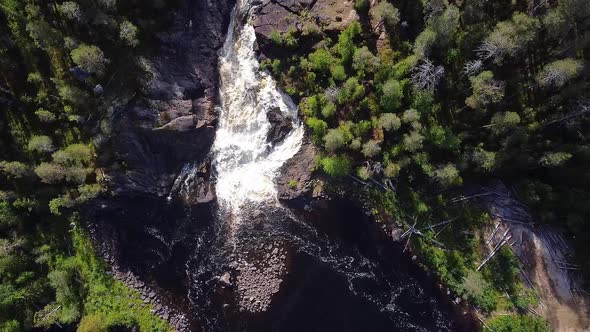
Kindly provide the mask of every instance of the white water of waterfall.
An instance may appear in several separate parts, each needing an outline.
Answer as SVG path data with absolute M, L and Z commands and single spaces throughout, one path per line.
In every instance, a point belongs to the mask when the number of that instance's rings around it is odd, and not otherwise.
M 248 0 L 238 0 L 226 40 L 219 59 L 220 84 L 220 119 L 213 148 L 214 156 L 214 165 L 217 176 L 216 192 L 220 205 L 231 210 L 234 215 L 239 215 L 239 211 L 247 204 L 257 202 L 277 202 L 277 193 L 274 182 L 280 167 L 300 149 L 303 136 L 303 128 L 297 119 L 297 108 L 288 96 L 278 90 L 275 82 L 268 73 L 262 72 L 254 50 L 256 39 L 254 28 L 248 23 L 241 25 L 242 13 L 248 10 Z M 283 141 L 274 146 L 267 142 L 267 136 L 271 126 L 266 113 L 272 109 L 278 109 L 293 120 L 293 129 Z

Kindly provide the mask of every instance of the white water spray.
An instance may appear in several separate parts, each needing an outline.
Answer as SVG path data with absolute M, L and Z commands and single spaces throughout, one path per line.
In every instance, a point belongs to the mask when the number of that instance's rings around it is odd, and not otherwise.
M 249 203 L 265 201 L 278 202 L 274 181 L 281 166 L 300 149 L 304 131 L 297 117 L 297 109 L 288 96 L 278 90 L 275 82 L 268 73 L 261 72 L 254 49 L 256 40 L 254 28 L 248 22 L 241 26 L 241 14 L 249 9 L 248 0 L 238 0 L 226 40 L 219 59 L 221 109 L 219 126 L 213 148 L 214 154 L 214 165 L 217 175 L 217 183 L 216 190 L 218 199 L 221 205 L 230 209 L 234 215 L 238 215 L 240 209 Z M 267 118 L 267 112 L 273 109 L 278 109 L 294 121 L 292 130 L 283 141 L 274 146 L 267 142 L 267 134 L 272 127 Z

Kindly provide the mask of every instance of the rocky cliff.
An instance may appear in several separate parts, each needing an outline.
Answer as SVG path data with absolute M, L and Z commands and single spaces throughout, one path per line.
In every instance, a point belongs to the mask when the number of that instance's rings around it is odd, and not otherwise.
M 184 264 L 193 248 L 197 232 L 211 217 L 210 203 L 214 200 L 213 185 L 209 183 L 210 169 L 209 152 L 214 139 L 217 116 L 215 108 L 218 98 L 217 52 L 222 47 L 234 1 L 182 0 L 170 27 L 157 36 L 158 50 L 145 61 L 151 77 L 127 103 L 113 108 L 110 120 L 111 137 L 98 153 L 111 194 L 97 200 L 85 209 L 86 220 L 98 251 L 111 265 L 116 276 L 141 291 L 146 302 L 152 302 L 158 314 L 172 323 L 178 331 L 195 330 L 189 326 L 193 323 L 183 315 L 187 308 Z M 181 173 L 185 176 L 186 165 L 194 166 L 190 180 L 196 184 L 196 193 L 189 202 L 168 198 Z

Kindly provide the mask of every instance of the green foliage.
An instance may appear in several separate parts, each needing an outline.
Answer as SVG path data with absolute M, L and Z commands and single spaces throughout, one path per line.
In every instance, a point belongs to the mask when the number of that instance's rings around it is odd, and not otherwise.
M 96 46 L 83 44 L 71 51 L 70 55 L 74 63 L 84 70 L 90 73 L 96 73 L 100 75 L 104 73 L 107 65 L 110 61 L 106 58 L 102 50 Z
M 465 100 L 466 105 L 474 109 L 479 109 L 491 104 L 500 102 L 504 96 L 504 83 L 494 80 L 494 74 L 490 71 L 484 71 L 476 76 L 470 78 L 473 94 Z
M 380 154 L 381 151 L 380 142 L 379 142 L 375 140 L 370 140 L 368 141 L 362 145 L 362 153 L 365 157 L 372 158 Z
M 479 169 L 485 172 L 489 172 L 493 170 L 496 166 L 496 153 L 489 151 L 487 151 L 480 147 L 479 147 L 474 150 L 472 155 L 472 159 L 478 168 Z
M 572 154 L 565 152 L 548 152 L 543 155 L 539 161 L 540 164 L 545 167 L 557 167 L 561 166 L 569 160 L 572 156 Z
M 432 28 L 427 28 L 421 32 L 416 39 L 414 43 L 413 50 L 414 54 L 419 58 L 427 57 L 430 53 L 437 39 L 437 34 Z
M 397 80 L 391 79 L 382 86 L 381 93 L 380 104 L 384 112 L 393 112 L 398 109 L 401 105 L 401 101 L 403 97 L 403 92 L 401 84 Z
M 349 143 L 352 138 L 351 135 L 342 128 L 337 128 L 333 129 L 329 129 L 327 133 L 323 138 L 324 142 L 324 146 L 326 150 L 332 152 L 338 149 L 342 148 Z
M 41 180 L 41 182 L 48 184 L 54 184 L 58 183 L 64 179 L 66 175 L 65 176 L 66 170 L 60 165 L 52 163 L 48 163 L 44 162 L 37 166 L 34 171 Z
M 497 135 L 505 132 L 516 127 L 521 123 L 521 119 L 518 113 L 512 112 L 504 112 L 500 113 L 495 113 L 491 120 L 491 124 L 492 132 Z
M 455 36 L 459 28 L 460 12 L 458 8 L 454 5 L 450 5 L 439 15 L 434 15 L 429 18 L 428 24 L 435 34 L 436 43 L 443 47 L 447 47 L 455 38 Z M 431 36 L 425 36 L 422 38 L 432 38 L 432 33 L 428 32 Z M 423 42 L 429 43 L 430 41 L 424 40 Z M 426 53 L 422 53 L 422 55 L 428 54 L 427 51 Z M 429 30 L 428 28 L 423 31 Z
M 311 117 L 306 120 L 306 125 L 311 128 L 312 132 L 312 140 L 313 140 L 315 144 L 320 145 L 322 144 L 322 140 L 324 136 L 327 133 L 328 127 L 327 123 L 323 120 L 312 117 Z
M 356 46 L 353 40 L 360 35 L 362 31 L 361 26 L 358 22 L 355 21 L 342 31 L 338 38 L 338 42 L 335 47 L 337 51 L 340 56 L 342 63 L 346 66 L 350 66 L 352 62 L 353 57 L 356 50 Z
M 362 13 L 366 13 L 369 9 L 369 0 L 355 0 L 354 7 L 357 12 Z
M 357 170 L 357 176 L 362 180 L 368 180 L 372 175 L 372 173 L 370 169 L 365 165 L 360 167 Z
M 508 315 L 506 316 L 496 316 L 487 322 L 488 328 L 484 329 L 487 331 L 502 332 L 548 332 L 552 331 L 548 323 L 544 320 L 542 318 L 528 315 Z
M 108 274 L 103 262 L 97 257 L 88 238 L 76 230 L 73 234 L 74 246 L 76 255 L 75 257 L 79 273 L 84 283 L 86 295 L 84 301 L 84 307 L 85 315 L 82 327 L 88 327 L 88 331 L 100 331 L 106 327 L 125 326 L 129 327 L 138 326 L 141 331 L 171 331 L 170 327 L 164 322 L 150 313 L 151 305 L 146 305 L 141 299 L 138 292 L 127 288 L 122 282 L 115 280 Z M 101 317 L 102 323 L 98 324 L 93 316 Z M 94 330 L 90 328 L 99 328 Z
M 79 4 L 73 1 L 66 1 L 59 5 L 59 11 L 61 15 L 70 20 L 75 21 L 80 23 L 84 22 L 84 15 L 81 8 L 80 8 Z
M 495 62 L 501 62 L 508 56 L 512 57 L 524 51 L 536 38 L 540 27 L 540 23 L 538 19 L 529 16 L 523 13 L 516 12 L 510 20 L 499 22 L 489 36 L 485 39 L 484 44 L 487 50 L 486 56 L 493 58 Z
M 442 185 L 446 187 L 456 185 L 462 184 L 462 180 L 459 174 L 459 172 L 455 166 L 451 164 L 446 165 L 439 168 L 434 171 L 434 176 L 437 181 Z
M 120 24 L 120 31 L 119 35 L 121 40 L 127 45 L 132 47 L 136 47 L 139 43 L 139 41 L 137 37 L 138 33 L 138 28 L 132 23 L 126 20 Z
M 356 101 L 358 101 L 364 96 L 365 92 L 365 86 L 361 85 L 356 77 L 350 77 L 344 84 L 341 88 L 338 94 L 337 98 L 338 104 L 343 105 L 350 104 Z
M 351 170 L 351 162 L 349 158 L 344 156 L 332 156 L 328 157 L 322 158 L 321 163 L 322 168 L 324 172 L 333 177 L 341 177 L 345 176 L 349 174 Z
M 544 66 L 543 70 L 537 75 L 536 79 L 540 86 L 545 87 L 553 87 L 560 88 L 573 79 L 580 75 L 584 67 L 583 62 L 579 60 L 569 59 L 555 61 Z
M 89 146 L 82 144 L 72 144 L 63 149 L 61 149 L 52 154 L 52 158 L 57 164 L 64 165 L 87 165 L 91 163 L 93 156 L 92 150 Z
M 291 179 L 288 183 L 289 188 L 294 189 L 296 188 L 298 183 L 297 180 L 292 179 L 292 181 Z
M 397 131 L 401 126 L 401 122 L 400 118 L 396 115 L 392 113 L 383 113 L 379 118 L 379 123 L 380 127 L 384 129 L 386 131 Z
M 333 57 L 328 50 L 324 49 L 323 47 L 308 55 L 309 62 L 312 70 L 317 71 L 315 72 L 326 74 L 326 75 L 330 73 L 330 69 L 334 62 L 334 58 Z
M 45 153 L 53 151 L 54 149 L 53 143 L 51 137 L 42 135 L 35 135 L 37 136 L 32 136 L 29 140 L 27 147 L 29 151 L 32 151 L 41 153 Z
M 498 298 L 488 282 L 483 277 L 478 271 L 469 271 L 465 277 L 463 282 L 460 287 L 462 291 L 463 296 L 486 312 L 492 312 L 496 307 L 498 302 Z
M 20 179 L 26 176 L 30 172 L 30 168 L 26 164 L 16 161 L 10 161 L 12 162 L 4 161 L 0 161 L 0 173 L 5 175 L 8 179 Z
M 399 10 L 386 0 L 380 2 L 370 10 L 370 14 L 372 18 L 378 22 L 382 22 L 389 28 L 393 28 L 399 23 L 400 19 Z
M 356 49 L 353 56 L 352 66 L 359 74 L 363 76 L 367 73 L 373 73 L 377 69 L 379 65 L 379 61 L 377 57 L 371 53 L 369 49 L 365 45 L 363 47 Z
M 38 117 L 41 122 L 48 123 L 52 123 L 56 121 L 57 117 L 51 112 L 41 108 L 36 111 L 35 110 L 35 115 Z

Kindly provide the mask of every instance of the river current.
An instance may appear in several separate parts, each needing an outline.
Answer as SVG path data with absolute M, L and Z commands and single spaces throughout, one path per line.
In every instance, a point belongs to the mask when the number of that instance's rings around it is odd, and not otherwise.
M 288 96 L 279 90 L 271 76 L 261 70 L 255 51 L 256 35 L 248 20 L 252 8 L 249 0 L 239 0 L 234 10 L 224 46 L 219 56 L 220 92 L 220 118 L 213 150 L 213 167 L 216 180 L 217 205 L 213 224 L 197 236 L 195 250 L 186 266 L 189 282 L 189 296 L 193 313 L 204 331 L 457 331 L 459 326 L 453 321 L 451 311 L 435 287 L 401 250 L 398 245 L 391 243 L 377 225 L 349 202 L 340 200 L 309 203 L 306 209 L 290 209 L 279 203 L 274 181 L 284 163 L 296 154 L 302 144 L 304 129 L 297 116 L 297 108 Z M 280 143 L 272 144 L 266 140 L 271 126 L 266 113 L 278 110 L 293 121 L 292 130 Z

